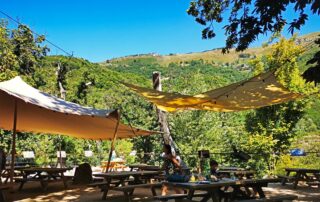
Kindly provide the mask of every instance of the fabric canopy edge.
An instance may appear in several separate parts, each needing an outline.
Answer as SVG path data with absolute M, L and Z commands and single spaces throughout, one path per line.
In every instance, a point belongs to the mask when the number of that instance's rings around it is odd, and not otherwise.
M 242 86 L 249 82 L 263 82 L 271 76 L 274 77 L 275 70 L 269 70 L 271 71 L 264 72 L 260 74 L 244 80 L 219 88 L 204 92 L 193 96 L 189 95 L 184 95 L 176 92 L 172 93 L 155 91 L 155 90 L 126 83 L 127 82 L 119 82 L 154 104 L 160 109 L 169 112 L 176 112 L 186 110 L 204 110 L 220 112 L 231 112 L 242 111 L 251 109 L 255 109 L 263 107 L 281 103 L 298 99 L 305 97 L 306 95 L 299 93 L 292 92 L 281 84 L 275 80 L 275 85 L 276 83 L 278 89 L 284 93 L 291 94 L 286 98 L 278 98 L 282 100 L 275 102 L 276 98 L 268 103 L 264 103 L 259 106 L 243 107 L 239 106 L 235 107 L 231 107 L 226 103 L 219 104 L 217 100 L 222 96 L 225 95 L 228 97 L 228 93 L 235 91 L 237 88 Z M 212 97 L 210 94 L 213 92 L 218 92 L 222 93 L 216 97 Z M 226 89 L 232 87 L 234 88 L 226 92 L 220 92 L 222 89 Z
M 10 96 L 12 100 L 10 104 L 13 103 L 20 103 L 20 105 L 27 105 L 34 106 L 34 109 L 44 110 L 48 112 L 56 113 L 61 114 L 58 116 L 64 116 L 89 117 L 85 119 L 95 118 L 100 120 L 104 119 L 112 121 L 114 123 L 118 122 L 119 109 L 107 110 L 99 110 L 89 107 L 83 107 L 75 103 L 69 102 L 63 100 L 46 93 L 40 91 L 26 84 L 19 76 L 9 80 L 0 83 L 0 89 L 3 93 L 2 96 Z M 32 99 L 32 97 L 22 91 L 27 89 L 32 91 L 32 93 L 41 94 L 38 96 L 46 96 L 55 101 L 59 100 L 60 102 L 58 104 L 63 104 L 66 103 L 71 105 L 69 111 L 75 106 L 78 108 L 83 108 L 86 110 L 92 110 L 95 112 L 100 112 L 98 116 L 94 113 L 90 114 L 70 113 L 65 111 L 60 110 L 55 110 L 56 108 L 50 108 L 43 105 L 39 102 L 34 102 L 38 99 Z M 135 128 L 130 125 L 130 129 L 126 124 L 120 123 L 121 127 L 120 133 L 122 134 L 121 138 L 130 138 L 138 136 L 145 136 L 155 134 L 160 134 L 160 131 L 153 131 Z M 89 136 L 88 137 L 78 137 L 74 135 L 65 133 L 55 132 L 46 132 L 37 130 L 17 128 L 17 132 L 28 132 L 36 134 L 62 135 L 74 137 L 82 139 L 103 140 L 110 140 L 113 138 L 107 137 L 97 137 L 93 138 Z M 0 127 L 5 130 L 11 130 L 10 126 Z M 57 109 L 61 108 L 57 104 Z M 3 105 L 5 106 L 12 108 L 7 105 Z M 16 86 L 11 84 L 15 84 L 17 82 Z M 19 92 L 23 92 L 20 95 Z M 26 89 L 20 87 L 25 87 Z M 20 111 L 18 108 L 18 112 Z

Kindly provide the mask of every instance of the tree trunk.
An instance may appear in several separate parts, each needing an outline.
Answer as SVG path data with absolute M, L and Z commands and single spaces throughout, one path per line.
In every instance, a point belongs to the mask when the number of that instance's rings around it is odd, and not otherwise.
M 170 131 L 168 123 L 167 118 L 166 112 L 163 111 L 157 108 L 158 121 L 160 126 L 160 131 L 164 133 L 162 134 L 163 138 L 164 144 L 169 144 L 172 148 L 173 155 L 174 153 L 175 155 L 176 147 L 170 134 Z M 162 91 L 161 78 L 161 73 L 159 72 L 153 72 L 153 87 L 155 90 Z
M 57 73 L 56 71 L 57 77 L 57 81 L 59 88 L 60 93 L 60 97 L 64 100 L 66 99 L 66 92 L 64 88 L 62 83 L 63 81 L 64 75 L 62 75 L 62 71 L 60 62 L 59 61 L 57 68 Z

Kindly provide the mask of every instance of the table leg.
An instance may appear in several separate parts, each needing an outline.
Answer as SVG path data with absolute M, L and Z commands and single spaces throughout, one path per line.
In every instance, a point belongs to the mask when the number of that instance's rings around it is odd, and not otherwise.
M 204 196 L 201 200 L 200 202 L 207 202 L 211 197 L 211 195 L 208 191 L 208 195 Z
M 300 172 L 297 172 L 294 180 L 294 189 L 296 189 L 299 181 L 302 175 Z
M 213 202 L 219 202 L 220 201 L 220 197 L 219 190 L 212 190 L 214 191 L 210 192 L 211 198 Z
M 157 196 L 156 189 L 155 191 L 155 186 L 153 186 L 152 185 L 151 190 L 153 196 Z
M 22 180 L 20 183 L 20 185 L 18 189 L 19 191 L 22 190 L 23 186 L 24 186 L 25 180 Z
M 131 194 L 126 191 L 124 191 L 125 201 L 131 202 Z
M 259 198 L 265 198 L 265 194 L 261 186 L 255 186 L 254 188 L 257 193 L 259 194 Z
M 41 174 L 41 173 L 36 174 L 38 175 L 40 182 L 40 184 L 43 190 L 46 191 L 48 186 L 48 181 L 45 180 Z
M 106 200 L 107 194 L 109 190 L 111 182 L 112 179 L 110 178 L 108 178 L 107 181 L 108 182 L 104 189 L 101 191 L 103 191 L 102 200 Z
M 194 195 L 195 190 L 191 190 L 193 189 L 189 190 L 188 194 L 187 199 L 192 200 L 192 199 Z
M 23 178 L 20 183 L 19 190 L 18 188 L 19 191 L 22 190 L 23 187 L 25 182 L 27 181 L 27 174 L 25 173 L 23 173 Z
M 61 174 L 61 178 L 63 182 L 65 189 L 69 188 L 68 187 L 67 182 L 67 178 L 65 177 L 63 172 L 61 172 L 60 176 Z
M 285 178 L 283 178 L 282 181 L 282 185 L 283 187 L 286 183 L 287 179 Z M 286 176 L 289 177 L 290 173 L 290 171 L 287 171 Z

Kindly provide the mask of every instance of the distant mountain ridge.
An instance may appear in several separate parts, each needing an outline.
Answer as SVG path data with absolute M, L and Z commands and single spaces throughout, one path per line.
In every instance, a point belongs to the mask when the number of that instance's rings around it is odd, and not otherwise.
M 107 60 L 100 64 L 109 63 L 113 64 L 116 63 L 125 63 L 129 62 L 133 60 L 142 59 L 148 59 L 150 62 L 151 60 L 155 63 L 158 63 L 165 66 L 169 65 L 171 63 L 184 63 L 189 62 L 193 60 L 202 60 L 208 63 L 232 63 L 240 59 L 244 60 L 248 58 L 252 58 L 266 54 L 270 49 L 269 47 L 253 47 L 241 52 L 236 52 L 235 50 L 231 50 L 229 54 L 222 54 L 221 48 L 217 48 L 210 50 L 206 50 L 201 52 L 181 53 L 165 55 L 161 55 L 156 53 L 136 54 Z M 309 34 L 298 36 L 296 40 L 298 44 L 305 47 L 312 46 L 314 41 L 320 33 L 320 32 L 315 32 Z

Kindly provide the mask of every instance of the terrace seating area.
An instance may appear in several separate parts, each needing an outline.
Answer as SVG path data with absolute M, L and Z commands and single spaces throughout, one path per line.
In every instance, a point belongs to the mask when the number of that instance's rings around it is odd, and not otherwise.
M 295 175 L 287 181 L 288 178 L 279 177 L 262 179 L 255 176 L 254 171 L 242 169 L 223 169 L 219 170 L 224 177 L 214 181 L 199 179 L 187 182 L 168 182 L 165 177 L 159 178 L 164 175 L 159 166 L 142 164 L 135 164 L 133 165 L 127 165 L 123 168 L 108 172 L 103 172 L 103 166 L 97 167 L 92 167 L 93 170 L 91 183 L 83 184 L 74 184 L 72 175 L 76 169 L 68 168 L 47 168 L 31 167 L 25 168 L 17 167 L 16 173 L 21 173 L 15 177 L 15 182 L 13 185 L 3 182 L 0 188 L 2 201 L 49 201 L 53 200 L 66 201 L 74 200 L 79 201 L 220 201 L 254 202 L 265 201 L 298 201 L 311 200 L 316 201 L 320 196 L 320 190 L 317 184 L 313 184 L 300 178 Z M 240 170 L 242 174 L 247 172 L 252 174 L 250 178 L 239 174 L 232 178 L 225 177 L 225 173 L 238 173 Z M 320 170 L 313 169 L 302 172 L 307 172 L 310 179 L 311 173 L 315 173 L 314 177 L 318 180 Z M 161 195 L 161 190 L 164 185 L 170 187 L 169 191 L 167 195 Z M 185 192 L 179 195 L 172 190 L 177 188 L 181 189 Z M 286 171 L 292 170 L 301 171 L 302 169 L 287 168 Z M 297 183 L 294 179 L 299 179 Z
M 188 201 L 188 191 L 184 194 L 176 194 L 172 189 L 167 196 L 161 196 L 160 193 L 162 183 L 156 182 L 153 184 L 148 185 L 144 184 L 134 185 L 131 181 L 127 181 L 125 186 L 116 187 L 119 181 L 113 183 L 114 188 L 109 190 L 105 200 L 101 198 L 102 195 L 98 186 L 107 184 L 104 181 L 96 182 L 96 187 L 91 184 L 87 185 L 74 185 L 71 179 L 67 181 L 68 186 L 66 188 L 59 182 L 52 182 L 46 191 L 39 188 L 39 183 L 35 182 L 34 181 L 26 184 L 22 190 L 18 191 L 19 184 L 15 183 L 13 187 L 14 193 L 10 192 L 10 186 L 4 185 L 2 190 L 7 201 L 52 201 L 58 200 L 61 201 L 110 201 L 114 202 L 127 200 L 125 201 L 172 201 L 186 199 L 183 201 Z M 279 182 L 268 183 L 268 186 L 262 188 L 265 195 L 265 198 L 237 199 L 229 199 L 229 201 L 241 201 L 243 202 L 248 201 L 252 202 L 257 201 L 280 201 L 284 200 L 289 201 L 295 199 L 294 201 L 316 201 L 316 199 L 320 197 L 320 189 L 316 186 L 309 186 L 305 183 L 300 182 L 298 188 L 294 188 L 293 184 L 289 183 L 284 186 Z M 202 191 L 196 191 L 191 201 L 200 201 L 208 194 Z M 152 192 L 152 187 L 154 188 Z

